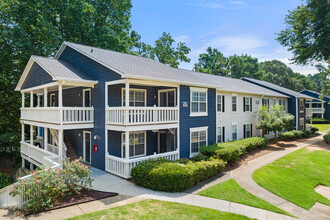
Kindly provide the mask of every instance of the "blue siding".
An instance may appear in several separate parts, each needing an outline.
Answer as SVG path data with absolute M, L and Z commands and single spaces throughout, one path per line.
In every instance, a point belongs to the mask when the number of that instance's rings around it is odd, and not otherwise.
M 88 87 L 75 87 L 77 88 L 65 89 L 63 91 L 63 106 L 66 107 L 82 107 L 83 105 L 83 89 L 85 89 Z M 48 93 L 48 97 L 47 101 L 48 101 L 47 105 L 50 106 L 50 102 L 51 102 L 50 98 L 51 94 L 55 94 L 55 106 L 58 106 L 58 91 L 53 91 Z M 91 92 L 93 95 L 93 88 L 91 88 Z M 91 101 L 91 102 L 93 106 L 93 97 Z
M 325 112 L 324 116 L 326 119 L 330 119 L 330 106 L 329 101 L 330 103 L 330 98 L 326 97 L 325 98 L 324 96 L 323 101 L 326 101 L 326 103 L 324 103 Z M 319 99 L 319 94 L 315 93 L 314 93 L 311 91 L 303 91 L 300 93 L 307 95 L 308 95 L 317 99 Z M 313 100 L 313 102 L 315 101 L 317 100 Z
M 215 143 L 216 139 L 216 103 L 215 105 L 216 97 L 216 89 L 208 89 L 208 116 L 190 117 L 190 88 L 187 86 L 180 86 L 180 103 L 179 101 L 180 112 L 180 158 L 185 158 L 190 157 L 190 128 L 197 127 L 201 127 L 208 126 L 208 145 Z M 181 103 L 186 102 L 188 103 L 188 107 L 183 107 Z
M 98 83 L 92 91 L 92 96 L 94 111 L 94 129 L 92 129 L 92 145 L 98 145 L 98 152 L 92 152 L 92 166 L 104 170 L 105 168 L 105 82 L 108 81 L 117 80 L 121 78 L 120 75 L 107 68 L 85 56 L 68 47 L 65 48 L 59 59 L 66 61 L 83 71 L 94 79 L 98 81 Z M 93 137 L 96 136 L 96 139 Z M 82 145 L 79 146 L 82 148 Z
M 41 67 L 36 63 L 34 63 L 31 68 L 23 84 L 21 89 L 25 89 L 41 85 L 53 82 L 52 77 Z

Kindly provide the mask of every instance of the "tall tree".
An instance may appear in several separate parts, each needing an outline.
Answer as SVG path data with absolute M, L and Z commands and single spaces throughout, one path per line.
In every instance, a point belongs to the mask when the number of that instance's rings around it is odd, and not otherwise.
M 163 32 L 162 36 L 159 37 L 155 42 L 155 46 L 153 47 L 150 45 L 144 43 L 140 43 L 138 49 L 135 53 L 140 56 L 151 58 L 175 68 L 178 68 L 180 62 L 190 62 L 190 60 L 187 56 L 189 53 L 191 49 L 183 42 L 178 42 L 175 46 L 175 41 L 171 36 L 169 33 Z
M 258 72 L 258 59 L 254 58 L 249 55 L 245 54 L 246 55 L 236 56 L 238 55 L 230 56 L 229 58 L 230 77 L 235 78 L 247 77 L 259 79 L 260 78 L 260 74 Z
M 229 59 L 224 56 L 221 52 L 216 49 L 213 49 L 209 46 L 206 50 L 207 53 L 203 53 L 199 55 L 198 63 L 194 64 L 194 66 L 193 70 L 199 72 L 207 73 L 215 75 L 219 75 L 226 76 L 229 72 L 228 67 L 228 63 Z
M 122 52 L 129 52 L 137 43 L 139 36 L 136 32 L 131 31 L 130 12 L 132 5 L 130 0 L 55 0 L 0 0 L 0 72 L 0 153 L 6 151 L 6 147 L 18 146 L 20 133 L 19 116 L 20 98 L 20 94 L 14 91 L 16 85 L 30 56 L 35 55 L 49 56 L 55 53 L 63 41 L 70 41 L 114 50 Z
M 329 63 L 330 45 L 330 10 L 329 6 L 330 4 L 328 0 L 307 0 L 305 5 L 298 6 L 295 10 L 289 12 L 285 19 L 286 29 L 281 31 L 277 39 L 282 45 L 288 47 L 288 50 L 293 52 L 293 61 L 298 64 L 307 64 L 313 61 L 324 61 Z

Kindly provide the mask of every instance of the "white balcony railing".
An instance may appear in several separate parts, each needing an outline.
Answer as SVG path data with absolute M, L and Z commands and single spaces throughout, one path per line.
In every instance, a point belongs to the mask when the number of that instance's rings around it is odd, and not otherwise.
M 312 117 L 313 112 L 311 108 L 306 108 L 306 117 Z
M 171 123 L 178 122 L 178 107 L 108 107 L 106 113 L 106 119 L 108 124 L 120 124 L 124 125 L 145 124 Z
M 48 159 L 45 161 L 46 156 L 48 158 L 48 157 L 52 158 L 52 161 L 59 163 L 59 156 L 51 152 L 33 145 L 29 143 L 23 142 L 21 142 L 21 153 L 37 162 L 42 165 L 50 165 Z
M 153 159 L 161 158 L 174 161 L 178 159 L 179 157 L 179 152 L 177 151 L 173 151 L 171 152 L 157 154 L 149 156 L 131 159 L 128 160 L 121 158 L 109 155 L 106 155 L 106 171 L 122 177 L 127 179 L 131 177 L 130 175 L 131 169 L 141 162 L 146 160 Z
M 325 113 L 325 109 L 323 108 L 312 108 L 313 113 Z
M 60 115 L 61 108 L 63 111 L 63 123 L 65 124 L 78 123 L 92 123 L 94 120 L 94 108 L 92 107 L 61 107 L 63 108 L 57 107 L 37 107 L 35 108 L 21 108 L 21 119 L 26 120 L 43 122 L 59 124 L 61 120 L 60 119 Z

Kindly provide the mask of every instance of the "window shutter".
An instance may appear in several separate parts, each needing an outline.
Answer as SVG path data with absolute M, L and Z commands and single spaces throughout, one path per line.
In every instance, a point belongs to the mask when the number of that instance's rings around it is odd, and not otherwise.
M 247 126 L 243 125 L 243 137 L 246 138 L 246 127 Z
M 250 99 L 250 112 L 252 112 L 252 96 Z
M 225 142 L 225 127 L 222 127 L 222 142 Z
M 252 124 L 249 126 L 251 126 L 250 131 L 251 136 L 250 134 L 251 138 L 252 136 Z
M 245 112 L 245 97 L 243 97 L 243 112 Z
M 225 112 L 225 96 L 222 96 L 222 112 Z

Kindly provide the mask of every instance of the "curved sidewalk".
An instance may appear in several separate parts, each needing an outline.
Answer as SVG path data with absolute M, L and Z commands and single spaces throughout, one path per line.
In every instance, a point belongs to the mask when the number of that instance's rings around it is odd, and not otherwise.
M 252 175 L 255 170 L 284 156 L 290 153 L 305 147 L 319 142 L 323 139 L 323 134 L 319 136 L 314 138 L 309 139 L 304 142 L 298 143 L 296 147 L 291 147 L 286 149 L 282 151 L 277 151 L 263 156 L 255 159 L 249 162 L 245 165 L 243 165 L 232 171 L 230 174 L 237 182 L 239 184 L 248 191 L 258 197 L 286 211 L 296 216 L 300 219 L 317 219 L 319 220 L 324 219 L 328 219 L 323 216 L 308 210 L 302 208 L 268 191 L 260 186 L 253 180 Z

